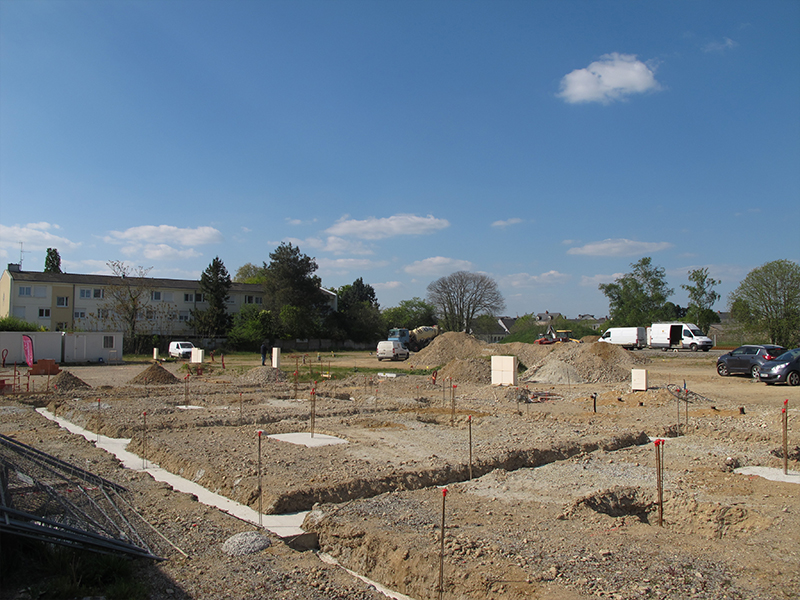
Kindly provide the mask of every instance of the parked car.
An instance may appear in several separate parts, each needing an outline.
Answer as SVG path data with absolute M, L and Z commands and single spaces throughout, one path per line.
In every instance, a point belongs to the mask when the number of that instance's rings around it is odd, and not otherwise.
M 781 382 L 785 382 L 792 386 L 796 386 L 800 385 L 800 348 L 789 350 L 772 360 L 765 362 L 762 366 L 759 373 L 759 380 L 769 385 Z
M 169 355 L 170 357 L 187 359 L 191 357 L 194 346 L 191 342 L 185 341 L 172 341 L 169 346 Z
M 378 343 L 377 350 L 377 357 L 380 362 L 385 359 L 394 360 L 407 360 L 409 357 L 409 350 L 404 347 L 399 341 L 382 341 Z
M 717 360 L 717 371 L 720 376 L 726 376 L 738 373 L 745 373 L 757 379 L 762 365 L 766 362 L 775 358 L 784 353 L 786 349 L 780 346 L 774 345 L 743 345 L 728 353 L 721 355 Z

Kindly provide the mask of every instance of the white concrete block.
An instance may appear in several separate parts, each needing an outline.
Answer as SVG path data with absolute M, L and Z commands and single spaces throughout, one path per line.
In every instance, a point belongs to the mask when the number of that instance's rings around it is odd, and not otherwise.
M 647 391 L 647 369 L 631 369 L 631 386 L 633 391 Z

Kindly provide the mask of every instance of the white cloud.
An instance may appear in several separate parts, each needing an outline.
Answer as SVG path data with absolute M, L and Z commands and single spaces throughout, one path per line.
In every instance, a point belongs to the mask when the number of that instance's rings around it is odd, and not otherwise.
M 529 287 L 545 285 L 563 284 L 572 278 L 570 275 L 562 273 L 552 270 L 538 275 L 534 275 L 526 273 L 518 273 L 509 275 L 502 278 L 502 283 L 506 286 L 514 288 Z
M 372 249 L 361 242 L 346 240 L 336 236 L 329 236 L 325 239 L 309 237 L 304 239 L 292 238 L 285 238 L 285 241 L 301 248 L 310 248 L 339 255 L 347 254 L 364 255 L 371 255 L 375 253 Z
M 445 275 L 456 271 L 463 270 L 470 271 L 473 267 L 472 263 L 467 261 L 438 256 L 414 262 L 404 267 L 403 270 L 407 273 L 414 276 L 420 276 Z
M 57 248 L 62 256 L 65 249 L 74 249 L 82 245 L 66 238 L 49 233 L 48 229 L 59 229 L 59 227 L 48 223 L 41 222 L 27 224 L 23 226 L 16 225 L 12 226 L 0 225 L 0 247 L 11 249 L 8 254 L 13 257 L 13 249 L 19 250 L 22 241 L 24 251 L 32 251 L 45 250 L 49 248 Z
M 714 41 L 710 42 L 703 47 L 703 51 L 708 52 L 722 53 L 727 50 L 732 49 L 738 46 L 738 43 L 728 37 L 724 37 L 722 41 Z
M 570 248 L 566 253 L 574 255 L 605 256 L 630 256 L 651 253 L 665 250 L 672 247 L 672 244 L 668 242 L 643 242 L 625 239 L 608 239 L 602 241 L 589 243 L 581 247 Z
M 153 245 L 145 245 L 141 250 L 141 255 L 150 260 L 178 260 L 195 258 L 201 256 L 200 253 L 191 248 L 180 250 L 174 248 L 166 244 L 155 244 Z
M 522 222 L 522 219 L 514 217 L 515 218 L 510 218 L 506 220 L 500 220 L 493 222 L 491 226 L 499 228 L 504 228 L 508 226 L 518 224 Z
M 598 274 L 591 276 L 581 276 L 580 286 L 586 286 L 595 288 L 602 283 L 611 283 L 624 276 L 624 273 L 616 273 L 612 275 Z
M 123 231 L 112 231 L 103 239 L 108 243 L 116 244 L 123 243 L 148 244 L 161 244 L 165 243 L 183 246 L 193 246 L 219 243 L 223 242 L 223 236 L 216 228 L 205 226 L 191 229 L 165 225 L 153 226 L 143 226 L 133 227 Z
M 406 214 L 400 214 L 385 218 L 376 218 L 372 217 L 362 220 L 350 219 L 346 215 L 325 231 L 330 234 L 336 236 L 350 236 L 370 240 L 374 240 L 403 235 L 416 235 L 429 234 L 448 227 L 450 223 L 445 219 L 439 219 L 429 215 L 425 217 Z
M 389 282 L 371 284 L 374 289 L 379 290 L 389 290 L 398 289 L 402 287 L 402 283 L 398 281 L 387 281 Z
M 367 259 L 327 259 L 323 258 L 316 261 L 320 269 L 340 273 L 345 273 L 356 270 L 365 270 L 385 267 L 388 263 L 385 261 L 374 261 Z
M 569 103 L 598 102 L 606 104 L 616 100 L 622 100 L 632 94 L 659 90 L 661 86 L 655 79 L 653 68 L 638 60 L 635 55 L 615 53 L 602 55 L 599 60 L 582 69 L 577 69 L 561 78 L 560 91 L 557 95 Z

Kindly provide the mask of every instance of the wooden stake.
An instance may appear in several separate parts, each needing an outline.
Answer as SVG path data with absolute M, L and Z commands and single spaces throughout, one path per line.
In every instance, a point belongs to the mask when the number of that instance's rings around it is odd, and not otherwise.
M 782 410 L 782 435 L 783 457 L 783 465 L 784 475 L 788 475 L 788 414 L 787 410 L 788 406 L 788 398 L 784 402 L 784 406 Z
M 472 446 L 472 415 L 468 416 L 469 440 L 469 479 L 472 480 L 473 476 L 473 469 Z
M 663 524 L 663 446 L 666 440 L 658 439 L 653 443 L 655 444 L 656 460 L 657 492 L 658 516 L 658 525 L 660 528 Z

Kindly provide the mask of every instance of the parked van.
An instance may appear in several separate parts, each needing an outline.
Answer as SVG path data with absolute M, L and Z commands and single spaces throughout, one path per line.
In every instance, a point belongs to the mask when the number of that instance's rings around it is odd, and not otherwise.
M 170 357 L 187 359 L 191 357 L 192 351 L 194 347 L 192 343 L 187 341 L 172 341 L 169 346 L 169 355 Z
M 648 343 L 651 348 L 672 349 L 688 349 L 692 351 L 702 350 L 708 352 L 713 346 L 713 341 L 702 333 L 700 329 L 694 324 L 690 323 L 673 322 L 671 323 L 653 323 L 648 332 Z
M 399 341 L 379 341 L 377 348 L 377 357 L 379 361 L 386 359 L 393 360 L 405 360 L 409 358 L 409 350 L 404 347 Z
M 645 327 L 611 327 L 604 333 L 598 341 L 619 345 L 627 349 L 640 349 L 647 346 L 647 335 Z

